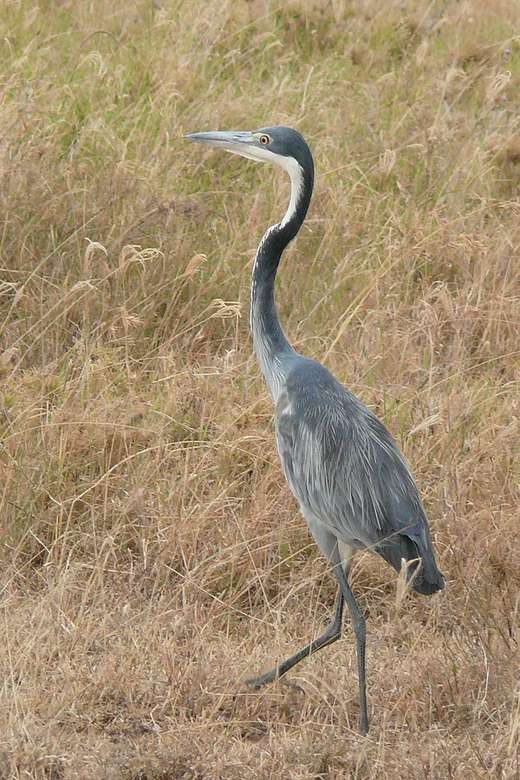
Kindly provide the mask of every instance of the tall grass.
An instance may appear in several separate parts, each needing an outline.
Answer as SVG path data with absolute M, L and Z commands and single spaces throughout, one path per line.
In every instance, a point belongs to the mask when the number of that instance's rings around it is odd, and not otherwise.
M 520 96 L 520 7 L 513 0 L 348 2 L 209 0 L 46 2 L 11 0 L 0 7 L 2 74 L 0 85 L 0 438 L 3 621 L 0 756 L 2 777 L 51 778 L 512 778 L 520 776 L 518 460 Z M 278 293 L 280 312 L 293 344 L 324 362 L 386 421 L 409 458 L 424 497 L 448 590 L 429 600 L 403 595 L 391 571 L 369 554 L 358 557 L 352 580 L 368 617 L 369 692 L 373 728 L 365 740 L 358 735 L 354 641 L 347 621 L 344 639 L 297 669 L 286 683 L 252 694 L 239 682 L 317 635 L 332 609 L 334 585 L 282 478 L 274 445 L 270 406 L 248 338 L 250 261 L 264 229 L 283 214 L 289 187 L 279 172 L 186 145 L 181 136 L 189 130 L 248 128 L 277 123 L 297 126 L 311 142 L 317 165 L 317 189 L 306 225 L 284 259 Z

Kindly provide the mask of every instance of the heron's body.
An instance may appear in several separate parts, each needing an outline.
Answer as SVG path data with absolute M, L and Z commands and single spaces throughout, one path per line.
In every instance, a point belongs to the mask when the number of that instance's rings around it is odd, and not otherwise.
M 366 548 L 377 552 L 399 572 L 402 559 L 423 559 L 422 567 L 415 575 L 412 585 L 420 593 L 432 593 L 438 590 L 439 576 L 432 554 L 426 520 L 416 487 L 405 462 L 387 429 L 369 409 L 339 383 L 327 369 L 311 360 L 296 355 L 283 383 L 276 407 L 276 432 L 278 449 L 286 478 L 319 546 L 333 564 L 341 543 L 355 550 Z
M 251 313 L 251 327 L 256 354 L 275 404 L 276 440 L 285 476 L 318 545 L 330 562 L 338 582 L 338 595 L 335 618 L 323 635 L 269 672 L 251 681 L 257 687 L 280 677 L 303 658 L 340 637 L 344 600 L 349 605 L 357 640 L 362 732 L 366 732 L 368 725 L 365 685 L 365 622 L 347 581 L 350 559 L 357 549 L 368 549 L 382 556 L 396 571 L 400 570 L 403 558 L 407 563 L 407 576 L 413 589 L 422 594 L 431 594 L 443 588 L 443 578 L 436 564 L 427 522 L 416 486 L 407 464 L 385 426 L 362 402 L 340 384 L 324 366 L 297 353 L 288 342 L 279 322 L 274 299 L 274 282 L 283 250 L 296 235 L 306 215 L 313 189 L 314 169 L 311 153 L 303 138 L 293 129 L 280 127 L 263 129 L 253 133 L 198 133 L 188 136 L 193 140 L 215 146 L 255 159 L 274 162 L 286 170 L 291 178 L 291 197 L 288 209 L 282 221 L 268 229 L 258 248 L 253 271 Z

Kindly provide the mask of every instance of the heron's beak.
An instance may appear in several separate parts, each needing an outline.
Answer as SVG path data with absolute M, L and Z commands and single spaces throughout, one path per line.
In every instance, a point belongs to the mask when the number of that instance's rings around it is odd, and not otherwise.
M 230 131 L 226 132 L 220 131 L 212 132 L 200 132 L 185 134 L 185 138 L 193 142 L 205 144 L 211 146 L 220 147 L 230 151 L 246 144 L 252 144 L 256 140 L 251 132 L 238 132 Z
M 266 158 L 265 150 L 260 145 L 251 131 L 214 131 L 212 132 L 199 132 L 186 134 L 185 138 L 193 142 L 220 148 L 235 154 L 258 161 L 264 161 Z

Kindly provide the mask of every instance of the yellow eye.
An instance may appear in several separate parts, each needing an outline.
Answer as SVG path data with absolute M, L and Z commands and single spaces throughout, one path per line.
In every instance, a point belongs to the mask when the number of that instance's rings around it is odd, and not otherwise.
M 265 134 L 263 134 L 259 137 L 259 141 L 262 145 L 266 145 L 270 143 L 270 139 L 271 140 L 269 136 Z

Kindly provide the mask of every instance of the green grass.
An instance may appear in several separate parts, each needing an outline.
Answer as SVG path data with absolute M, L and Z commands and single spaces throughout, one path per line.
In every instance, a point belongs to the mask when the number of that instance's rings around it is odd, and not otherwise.
M 519 73 L 518 8 L 515 2 L 324 2 L 311 0 L 232 2 L 12 2 L 0 7 L 0 445 L 3 611 L 0 776 L 8 778 L 390 778 L 514 778 L 520 773 L 518 680 L 518 419 Z M 283 215 L 289 187 L 281 172 L 187 144 L 182 134 L 194 130 L 251 128 L 278 123 L 298 127 L 312 145 L 317 169 L 316 191 L 305 227 L 284 258 L 276 295 L 287 334 L 298 349 L 323 361 L 383 418 L 405 451 L 421 489 L 448 589 L 432 599 L 404 598 L 392 572 L 372 556 L 358 556 L 352 583 L 367 614 L 371 732 L 365 740 L 358 735 L 353 635 L 347 622 L 344 639 L 291 674 L 298 687 L 279 685 L 251 695 L 239 682 L 317 635 L 332 610 L 334 585 L 282 477 L 274 444 L 271 407 L 247 333 L 251 261 L 264 229 Z

